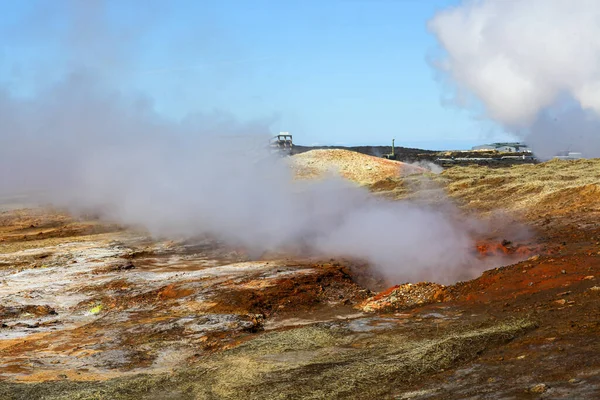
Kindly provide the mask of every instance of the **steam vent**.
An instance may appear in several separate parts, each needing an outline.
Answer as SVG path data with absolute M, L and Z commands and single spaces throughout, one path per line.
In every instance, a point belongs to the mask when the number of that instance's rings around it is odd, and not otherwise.
M 526 0 L 228 2 L 180 0 L 176 2 L 23 0 L 0 2 L 0 260 L 0 400 L 330 400 L 477 400 L 600 399 L 600 40 L 600 1 Z

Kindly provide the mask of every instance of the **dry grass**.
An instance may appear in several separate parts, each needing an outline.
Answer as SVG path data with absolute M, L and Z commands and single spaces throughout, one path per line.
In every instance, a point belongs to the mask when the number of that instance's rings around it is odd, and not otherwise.
M 441 177 L 445 182 L 448 194 L 457 199 L 470 208 L 482 211 L 501 209 L 513 211 L 522 211 L 530 216 L 544 214 L 551 215 L 562 214 L 580 210 L 587 211 L 598 211 L 600 192 L 600 159 L 567 161 L 555 160 L 535 165 L 521 165 L 508 168 L 491 169 L 483 166 L 455 167 L 444 171 Z
M 356 334 L 339 326 L 321 325 L 265 334 L 237 348 L 210 356 L 203 361 L 199 367 L 169 376 L 140 376 L 95 383 L 54 382 L 22 386 L 7 383 L 0 387 L 0 397 L 12 399 L 79 399 L 240 399 L 269 399 L 292 398 L 315 399 L 353 398 L 367 399 L 390 395 L 390 390 L 403 384 L 412 382 L 425 374 L 435 373 L 460 362 L 472 359 L 488 349 L 511 340 L 535 327 L 535 323 L 525 320 L 512 320 L 481 328 L 450 330 L 431 338 L 411 339 L 398 332 L 379 333 L 375 335 Z
M 567 161 L 563 160 L 554 160 L 539 164 L 516 165 L 508 168 L 492 168 L 481 166 L 452 167 L 438 175 L 429 173 L 415 174 L 402 177 L 388 177 L 369 185 L 370 190 L 381 195 L 396 199 L 410 199 L 428 203 L 444 202 L 448 196 L 456 200 L 465 208 L 485 213 L 502 210 L 522 214 L 531 219 L 547 216 L 563 215 L 583 211 L 587 213 L 600 211 L 600 159 Z
M 385 197 L 394 200 L 408 200 L 415 201 L 422 204 L 436 205 L 448 202 L 448 197 L 445 190 L 446 180 L 440 179 L 440 175 L 428 172 L 416 173 L 406 175 L 402 177 L 390 177 L 372 184 L 368 186 L 369 190 L 379 196 Z
M 450 197 L 467 209 L 485 213 L 507 210 L 516 216 L 521 215 L 530 220 L 537 220 L 549 217 L 578 214 L 596 215 L 600 210 L 600 159 L 564 160 L 553 160 L 539 164 L 526 164 L 503 168 L 490 168 L 486 166 L 459 166 L 450 168 L 438 175 L 422 170 L 417 171 L 410 165 L 342 150 L 314 150 L 294 157 L 294 168 L 299 178 L 312 178 L 325 175 L 331 169 L 337 169 L 343 177 L 365 186 L 378 195 L 394 199 L 406 199 L 428 204 L 443 204 Z
M 328 340 L 312 343 L 309 339 L 301 342 L 309 345 L 286 350 L 286 357 L 270 358 L 272 346 L 277 349 L 281 334 L 263 338 L 261 346 L 243 349 L 238 353 L 230 356 L 240 364 L 252 365 L 251 360 L 260 360 L 251 370 L 252 379 L 244 379 L 245 382 L 253 382 L 250 386 L 246 384 L 236 387 L 241 370 L 236 370 L 235 374 L 221 376 L 218 387 L 227 387 L 233 399 L 246 394 L 247 398 L 277 398 L 289 396 L 306 399 L 354 398 L 375 398 L 386 394 L 390 388 L 400 383 L 413 381 L 423 374 L 434 373 L 449 367 L 455 363 L 473 358 L 489 347 L 505 342 L 534 327 L 530 321 L 517 320 L 503 323 L 486 328 L 454 332 L 433 339 L 413 340 L 397 333 L 381 334 L 366 339 L 353 340 L 341 332 L 332 332 L 329 328 L 324 336 L 329 336 Z M 300 329 L 292 331 L 295 337 L 307 334 L 307 339 L 315 336 L 315 327 L 306 332 Z M 256 380 L 256 365 L 263 369 Z

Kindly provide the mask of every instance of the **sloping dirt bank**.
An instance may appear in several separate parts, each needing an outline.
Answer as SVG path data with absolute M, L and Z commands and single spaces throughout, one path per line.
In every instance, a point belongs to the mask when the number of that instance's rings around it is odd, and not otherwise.
M 421 173 L 425 171 L 423 168 L 398 161 L 381 158 L 341 149 L 333 149 L 331 150 L 314 150 L 293 156 L 289 160 L 297 178 L 302 179 L 311 179 L 320 178 L 332 173 L 362 185 L 372 184 L 387 178 L 398 178 L 409 173 Z

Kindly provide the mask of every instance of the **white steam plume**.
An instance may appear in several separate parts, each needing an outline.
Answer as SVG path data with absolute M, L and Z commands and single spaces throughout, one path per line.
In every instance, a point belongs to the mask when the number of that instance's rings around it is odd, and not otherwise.
M 100 80 L 82 76 L 73 76 L 52 89 L 26 102 L 4 95 L 0 107 L 13 111 L 2 116 L 2 140 L 11 145 L 0 148 L 1 193 L 8 194 L 33 189 L 44 194 L 43 199 L 72 209 L 103 210 L 108 217 L 126 223 L 145 227 L 155 235 L 192 236 L 207 233 L 257 252 L 274 250 L 303 248 L 316 255 L 356 257 L 370 262 L 381 269 L 387 277 L 406 280 L 431 279 L 444 282 L 465 278 L 465 269 L 477 263 L 471 252 L 473 244 L 470 228 L 453 219 L 452 214 L 406 202 L 395 202 L 374 198 L 369 193 L 340 179 L 312 182 L 294 182 L 288 164 L 277 158 L 271 158 L 265 148 L 268 121 L 239 125 L 233 120 L 213 115 L 178 123 L 162 118 L 145 105 L 127 101 L 125 97 L 97 86 Z
M 406 174 L 420 173 L 426 171 L 433 174 L 439 174 L 444 171 L 442 167 L 432 162 L 423 160 L 424 161 L 409 162 L 405 162 L 406 166 Z
M 317 255 L 358 257 L 379 266 L 387 276 L 404 280 L 431 279 L 445 282 L 465 278 L 465 268 L 480 265 L 472 254 L 472 228 L 457 221 L 452 213 L 405 202 L 393 202 L 374 198 L 366 191 L 341 180 L 306 183 L 294 182 L 287 164 L 269 157 L 264 147 L 269 133 L 269 118 L 241 124 L 227 113 L 192 114 L 181 122 L 172 121 L 156 112 L 149 98 L 128 95 L 113 88 L 119 58 L 110 56 L 110 79 L 89 70 L 71 67 L 57 82 L 39 87 L 28 97 L 19 97 L 6 88 L 0 94 L 0 193 L 11 193 L 33 189 L 44 194 L 43 199 L 73 209 L 99 209 L 123 223 L 143 226 L 156 235 L 193 236 L 207 233 L 256 251 L 304 248 Z M 105 27 L 95 21 L 93 33 L 80 34 L 75 50 L 87 47 L 80 41 L 89 39 L 96 46 Z M 95 2 L 93 13 L 82 13 L 95 18 L 102 14 L 101 2 Z M 85 7 L 89 2 L 73 2 L 74 7 Z M 111 46 L 100 46 L 106 52 Z M 77 60 L 77 53 L 68 59 Z
M 588 156 L 600 156 L 600 130 L 589 129 L 590 119 L 595 119 L 594 126 L 600 128 L 600 41 L 600 2 L 593 0 L 566 1 L 562 0 L 470 0 L 438 13 L 429 23 L 429 28 L 436 36 L 446 55 L 437 66 L 450 77 L 462 105 L 477 106 L 465 99 L 474 97 L 481 102 L 488 116 L 519 135 L 526 136 L 528 141 L 541 156 L 550 156 L 554 151 L 571 149 L 583 151 Z M 571 116 L 578 114 L 587 121 L 580 128 L 581 119 L 569 118 L 573 126 L 555 126 L 551 121 L 560 120 L 565 111 Z

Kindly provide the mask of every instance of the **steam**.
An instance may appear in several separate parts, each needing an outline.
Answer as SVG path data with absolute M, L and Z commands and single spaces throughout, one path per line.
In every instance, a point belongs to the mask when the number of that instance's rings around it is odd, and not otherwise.
M 600 113 L 600 43 L 597 39 L 600 34 L 600 3 L 593 0 L 580 0 L 571 2 L 560 0 L 522 0 L 518 1 L 490 0 L 468 1 L 438 13 L 428 24 L 446 53 L 437 67 L 448 77 L 455 91 L 456 104 L 477 109 L 482 105 L 486 115 L 504 126 L 507 130 L 525 138 L 539 156 L 548 157 L 561 150 L 583 151 L 587 157 L 600 157 L 600 123 L 598 117 Z
M 288 164 L 269 154 L 265 148 L 269 134 L 270 117 L 241 122 L 227 112 L 191 113 L 181 121 L 172 120 L 156 111 L 150 98 L 115 89 L 114 68 L 118 58 L 108 57 L 111 61 L 110 80 L 97 69 L 69 67 L 58 80 L 37 87 L 29 97 L 18 96 L 8 86 L 0 90 L 0 133 L 3 145 L 0 149 L 0 193 L 7 194 L 28 191 L 38 199 L 69 207 L 72 211 L 101 210 L 107 218 L 148 229 L 153 235 L 187 237 L 208 234 L 256 252 L 285 249 L 293 250 L 304 249 L 311 254 L 356 257 L 370 262 L 392 278 L 406 280 L 430 279 L 445 282 L 464 278 L 465 266 L 478 265 L 472 250 L 472 227 L 458 222 L 451 213 L 408 202 L 395 202 L 374 198 L 366 191 L 340 179 L 306 183 L 294 182 Z M 81 41 L 89 39 L 96 46 L 101 39 L 100 24 L 94 23 L 94 31 L 79 35 L 76 49 L 87 48 Z M 102 15 L 102 8 L 95 2 L 93 16 Z M 75 2 L 73 7 L 86 7 L 89 2 Z M 106 52 L 111 46 L 100 46 Z
M 5 194 L 35 190 L 37 198 L 78 211 L 101 210 L 105 217 L 126 224 L 144 227 L 157 236 L 188 237 L 209 234 L 254 252 L 303 249 L 314 255 L 354 257 L 368 261 L 379 268 L 387 277 L 406 280 L 431 279 L 446 282 L 462 277 L 465 266 L 477 262 L 470 253 L 473 243 L 469 231 L 447 213 L 405 202 L 394 202 L 374 198 L 366 191 L 338 178 L 312 182 L 294 182 L 289 164 L 265 151 L 268 136 L 268 120 L 259 120 L 243 124 L 221 114 L 198 115 L 177 123 L 160 116 L 148 105 L 98 86 L 98 80 L 78 75 L 70 77 L 50 90 L 26 102 L 4 95 L 1 108 L 13 110 L 2 117 L 3 138 L 10 146 L 0 149 L 1 192 Z
M 406 167 L 406 174 L 418 173 L 419 172 L 426 171 L 433 174 L 439 174 L 444 171 L 442 167 L 430 161 L 422 160 L 423 161 L 418 161 L 410 163 L 405 163 Z

